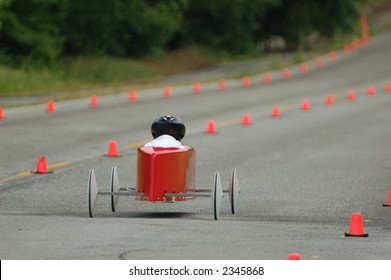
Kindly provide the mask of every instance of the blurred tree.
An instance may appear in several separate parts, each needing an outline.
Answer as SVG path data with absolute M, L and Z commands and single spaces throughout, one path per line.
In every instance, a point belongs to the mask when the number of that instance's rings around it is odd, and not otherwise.
M 360 6 L 370 1 L 366 0 L 348 0 L 338 1 L 338 5 L 336 5 L 335 1 L 327 0 L 329 1 L 324 1 L 316 0 L 319 8 L 319 17 L 315 18 L 316 25 L 320 32 L 326 35 L 332 36 L 337 32 L 341 30 L 346 32 L 350 32 L 355 30 L 358 26 L 358 20 L 360 16 Z
M 271 7 L 278 7 L 281 0 L 233 0 L 229 1 L 221 0 L 216 0 L 212 1 L 206 0 L 190 0 L 189 5 L 186 11 L 186 19 L 181 35 L 185 41 L 200 44 L 205 46 L 236 53 L 251 53 L 255 51 L 259 36 L 268 25 L 264 19 L 267 12 Z
M 114 31 L 119 9 L 118 7 L 121 0 L 82 0 L 69 0 L 65 12 L 66 16 L 62 27 L 62 31 L 66 39 L 65 44 L 65 53 L 73 55 L 84 54 L 111 53 L 116 51 L 120 46 L 117 45 L 116 33 L 115 35 L 113 31 Z
M 0 30 L 1 30 L 4 18 L 6 17 L 6 9 L 10 3 L 11 0 L 0 0 Z
M 369 0 L 248 0 L 103 0 L 0 0 L 0 62 L 16 65 L 26 64 L 45 65 L 55 62 L 59 56 L 78 55 L 103 55 L 123 57 L 137 57 L 145 55 L 159 56 L 170 47 L 176 47 L 188 44 L 195 44 L 230 53 L 247 54 L 255 54 L 257 44 L 262 40 L 278 35 L 295 44 L 303 44 L 311 34 L 317 33 L 321 35 L 332 36 L 340 30 L 350 31 L 357 25 L 358 11 L 358 4 L 365 3 Z
M 86 0 L 82 1 L 76 0 L 69 0 L 69 4 L 67 12 L 67 17 L 63 27 L 65 37 L 67 38 L 66 43 L 66 52 L 70 54 L 102 54 L 118 56 L 138 56 L 146 54 L 163 52 L 168 41 L 174 32 L 178 30 L 183 18 L 183 13 L 179 5 L 184 5 L 187 0 L 134 0 L 130 1 L 126 0 Z
M 303 46 L 307 40 L 308 36 L 314 33 L 330 37 L 336 34 L 340 31 L 345 32 L 352 32 L 358 25 L 359 9 L 359 5 L 368 1 L 366 0 L 314 0 L 310 1 L 304 0 L 297 0 L 293 1 L 287 0 L 283 0 L 281 5 L 270 10 L 267 15 L 266 20 L 270 29 L 265 30 L 264 37 L 275 35 L 279 35 L 283 37 L 288 41 L 296 45 Z
M 176 32 L 180 29 L 184 19 L 184 13 L 183 9 L 187 6 L 188 0 L 138 0 L 128 3 L 126 0 L 122 10 L 129 11 L 121 19 L 121 24 L 118 30 L 119 40 L 124 47 L 128 55 L 134 55 L 139 56 L 147 54 L 158 56 L 164 53 L 170 40 Z
M 12 65 L 47 65 L 53 63 L 61 53 L 63 44 L 63 38 L 60 34 L 60 23 L 63 17 L 61 7 L 67 0 L 26 0 L 22 1 L 16 0 L 7 0 L 2 2 L 2 11 L 0 14 L 1 25 L 0 34 L 0 44 L 2 56 L 2 60 Z

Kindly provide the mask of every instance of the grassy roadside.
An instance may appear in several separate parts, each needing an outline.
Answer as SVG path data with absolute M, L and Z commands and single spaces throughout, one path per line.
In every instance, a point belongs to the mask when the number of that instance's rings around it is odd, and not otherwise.
M 64 60 L 51 68 L 41 69 L 14 69 L 0 65 L 0 106 L 7 107 L 14 106 L 9 104 L 2 104 L 2 98 L 14 98 L 33 97 L 34 103 L 40 103 L 49 98 L 56 100 L 63 100 L 84 97 L 92 94 L 103 95 L 126 91 L 132 88 L 140 89 L 153 86 L 160 82 L 168 75 L 176 74 L 199 70 L 215 66 L 221 63 L 234 63 L 240 61 L 264 60 L 269 66 L 263 71 L 268 71 L 299 63 L 322 52 L 320 49 L 307 53 L 299 52 L 289 55 L 281 53 L 264 55 L 256 57 L 246 57 L 228 58 L 217 53 L 212 54 L 193 47 L 172 52 L 161 58 L 145 58 L 139 61 L 102 57 L 82 57 Z M 260 72 L 260 70 L 244 71 L 239 72 L 235 71 L 225 78 L 235 78 L 245 75 L 252 75 Z
M 216 53 L 206 52 L 194 47 L 172 52 L 161 58 L 145 58 L 141 60 L 130 60 L 102 57 L 81 57 L 63 60 L 53 67 L 44 69 L 14 69 L 0 65 L 0 107 L 11 107 L 16 105 L 8 104 L 1 104 L 7 98 L 35 97 L 28 104 L 44 102 L 49 98 L 57 100 L 71 99 L 89 96 L 93 94 L 99 95 L 112 94 L 129 90 L 131 88 L 141 89 L 155 85 L 168 75 L 181 73 L 203 69 L 222 63 L 229 63 L 239 60 L 266 60 L 270 66 L 263 71 L 268 71 L 296 64 L 331 50 L 341 49 L 344 43 L 337 38 L 323 42 L 313 48 L 311 52 L 297 52 L 288 56 L 281 53 L 265 55 L 254 57 L 229 57 Z M 371 19 L 371 34 L 375 34 L 380 31 L 391 27 L 391 16 L 384 16 L 380 19 L 385 10 L 390 15 L 390 5 L 380 5 L 368 13 Z M 228 78 L 232 78 L 259 73 L 259 71 L 234 73 Z
M 130 60 L 105 57 L 86 57 L 70 58 L 61 61 L 56 65 L 50 68 L 42 69 L 14 69 L 0 64 L 0 106 L 7 107 L 12 107 L 12 105 L 1 104 L 3 98 L 12 98 L 35 97 L 33 103 L 38 103 L 45 98 L 52 98 L 56 100 L 61 100 L 78 98 L 94 94 L 98 95 L 111 94 L 124 90 L 128 90 L 132 87 L 139 89 L 150 86 L 159 82 L 167 75 L 180 73 L 202 69 L 216 65 L 216 61 L 198 49 L 194 48 L 188 48 L 169 53 L 164 58 L 145 58 L 142 60 Z
M 147 81 L 152 81 L 160 78 L 163 75 L 159 69 L 131 60 L 126 60 L 104 57 L 81 57 L 61 61 L 56 65 L 50 68 L 40 69 L 14 69 L 4 66 L 0 66 L 0 96 L 24 96 L 29 95 L 38 96 L 45 95 L 49 92 L 54 91 L 73 91 L 77 89 L 90 88 L 123 84 L 125 82 L 132 82 L 141 83 Z

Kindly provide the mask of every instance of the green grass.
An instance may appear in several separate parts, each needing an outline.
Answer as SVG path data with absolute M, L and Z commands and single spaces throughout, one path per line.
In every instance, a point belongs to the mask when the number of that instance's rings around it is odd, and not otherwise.
M 36 70 L 32 71 L 20 70 L 13 69 L 5 66 L 0 66 L 0 96 L 21 96 L 25 92 L 29 92 L 33 91 L 42 90 L 43 84 L 47 85 L 48 89 L 52 89 L 59 86 L 61 82 L 52 75 L 49 71 L 45 70 Z
M 340 49 L 346 44 L 358 38 L 359 30 L 351 34 L 338 34 L 333 38 L 325 38 L 312 47 L 311 52 L 298 51 L 289 57 L 281 53 L 271 54 L 262 54 L 254 56 L 235 56 L 222 52 L 203 50 L 197 47 L 191 47 L 171 52 L 159 58 L 145 58 L 141 60 L 135 60 L 104 57 L 80 57 L 63 59 L 50 68 L 42 69 L 33 68 L 15 69 L 0 64 L 0 97 L 36 96 L 41 97 L 49 96 L 57 100 L 82 97 L 91 94 L 112 94 L 132 87 L 140 89 L 155 84 L 167 75 L 203 69 L 213 66 L 219 63 L 229 63 L 241 60 L 263 59 L 270 62 L 268 71 L 288 66 L 292 64 L 300 63 L 310 58 L 331 50 Z M 371 33 L 391 27 L 391 19 L 386 17 L 381 26 L 377 26 Z M 254 71 L 235 73 L 230 78 L 259 73 Z
M 25 96 L 42 97 L 48 96 L 57 100 L 60 100 L 83 97 L 93 93 L 99 95 L 110 94 L 122 91 L 131 87 L 143 88 L 162 80 L 165 75 L 180 73 L 202 69 L 216 64 L 216 62 L 198 48 L 192 47 L 168 53 L 163 58 L 145 58 L 141 60 L 131 60 L 108 57 L 80 57 L 63 59 L 50 68 L 40 69 L 34 68 L 14 69 L 0 64 L 0 97 L 21 97 Z
M 89 58 L 83 57 L 68 59 L 61 62 L 56 72 L 56 73 L 62 80 L 72 84 L 78 85 L 82 84 L 89 85 L 115 85 L 132 82 L 139 83 L 153 80 L 159 77 L 161 73 L 158 69 L 153 67 L 130 60 L 120 59 L 105 57 L 91 57 Z
M 78 58 L 68 59 L 61 61 L 56 65 L 50 68 L 40 69 L 28 68 L 30 69 L 15 69 L 4 66 L 0 66 L 0 96 L 38 96 L 45 95 L 49 92 L 58 91 L 73 91 L 78 89 L 99 87 L 106 86 L 115 86 L 133 83 L 142 83 L 151 82 L 159 79 L 162 75 L 161 71 L 157 68 L 134 61 L 128 60 L 104 57 L 80 57 Z

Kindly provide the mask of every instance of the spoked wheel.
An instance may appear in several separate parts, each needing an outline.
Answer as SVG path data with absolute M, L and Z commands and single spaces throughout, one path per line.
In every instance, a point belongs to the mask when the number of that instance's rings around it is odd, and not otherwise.
M 214 212 L 214 216 L 215 220 L 218 220 L 220 211 L 223 194 L 219 172 L 217 172 L 215 173 L 214 182 L 214 186 L 212 190 L 212 196 Z
M 120 189 L 120 187 L 117 170 L 116 166 L 113 166 L 111 170 L 110 185 L 110 191 L 116 193 L 118 193 Z M 116 195 L 112 194 L 111 197 L 111 206 L 112 212 L 115 212 L 117 207 L 119 195 Z
M 235 167 L 232 171 L 231 179 L 228 191 L 230 200 L 232 214 L 235 214 L 236 212 L 236 207 L 239 194 L 240 190 L 239 183 L 237 175 L 236 169 Z
M 89 173 L 88 183 L 87 192 L 87 204 L 89 211 L 89 216 L 92 217 L 94 216 L 94 211 L 97 199 L 98 194 L 98 190 L 96 180 L 95 173 L 93 169 L 91 169 Z

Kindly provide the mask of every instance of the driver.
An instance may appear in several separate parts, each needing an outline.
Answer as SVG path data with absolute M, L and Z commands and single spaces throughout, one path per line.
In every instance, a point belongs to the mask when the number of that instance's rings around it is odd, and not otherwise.
M 185 125 L 181 119 L 177 117 L 169 115 L 165 115 L 154 120 L 151 126 L 151 132 L 154 139 L 151 141 L 145 144 L 145 146 L 148 146 L 164 148 L 186 148 L 182 145 L 181 140 L 184 136 L 186 131 Z

